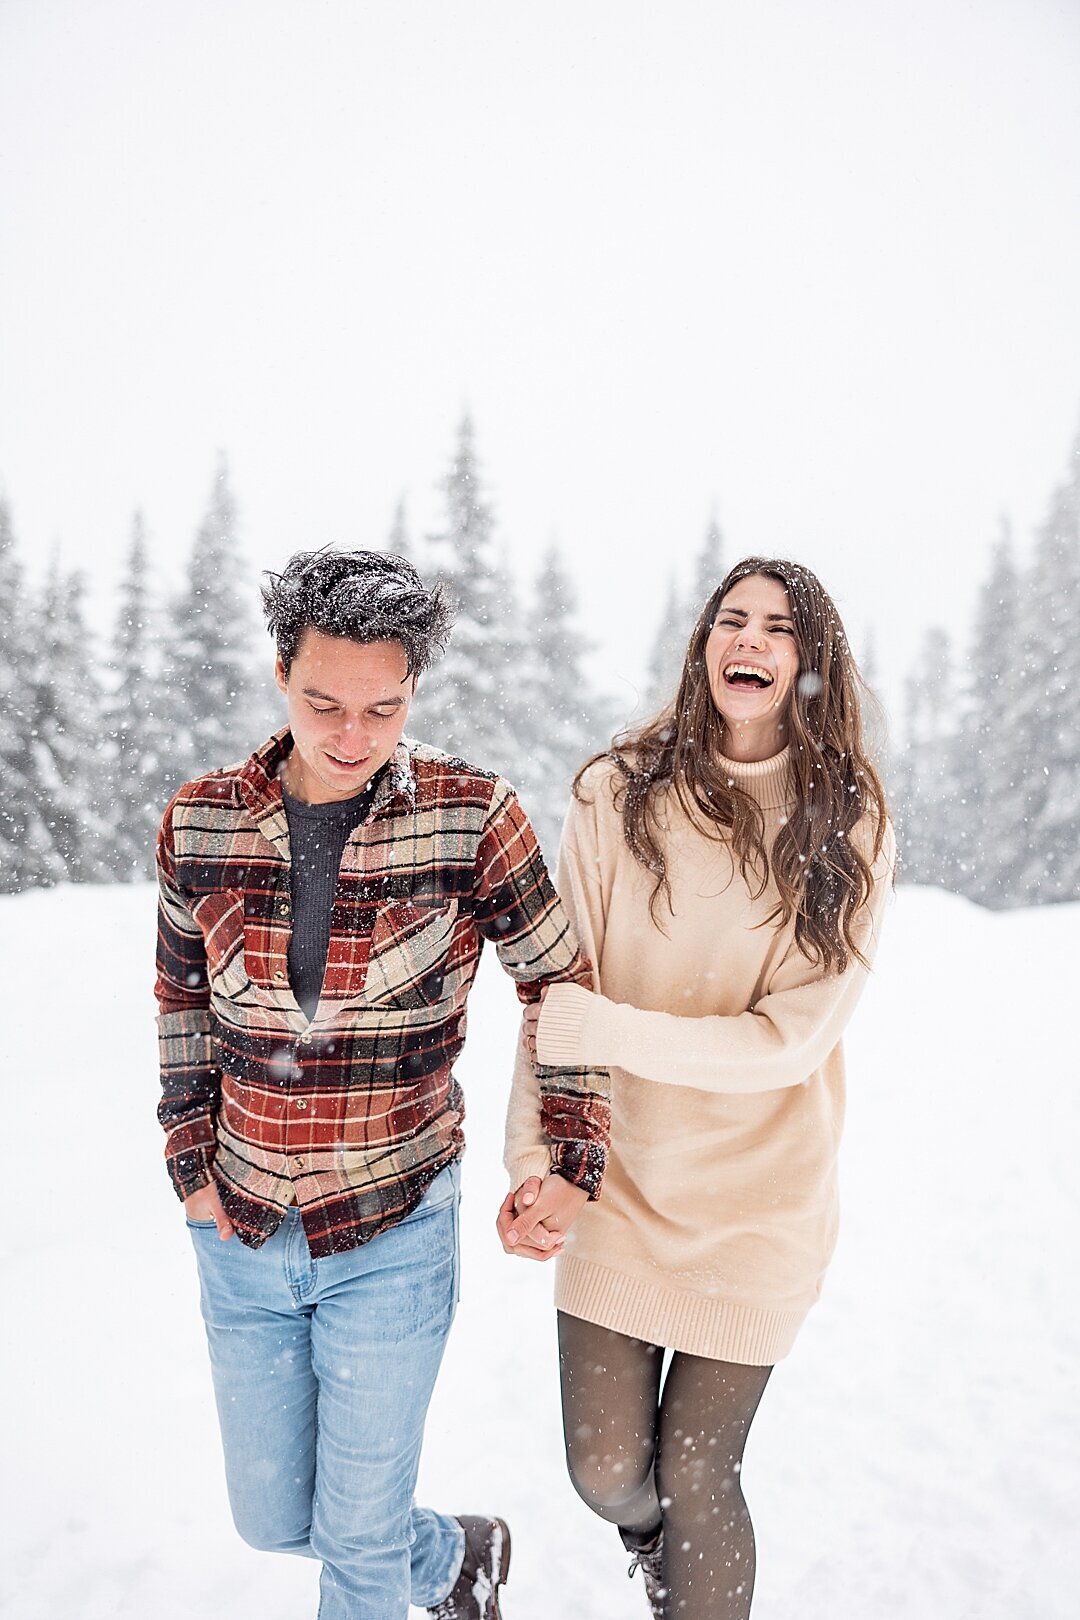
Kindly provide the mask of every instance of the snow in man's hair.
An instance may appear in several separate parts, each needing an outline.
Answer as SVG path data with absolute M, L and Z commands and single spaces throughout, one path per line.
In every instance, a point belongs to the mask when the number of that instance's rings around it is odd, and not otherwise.
M 413 565 L 400 556 L 364 551 L 343 551 L 327 548 L 294 554 L 281 573 L 264 572 L 262 594 L 265 616 L 287 673 L 307 628 L 363 644 L 395 640 L 404 648 L 410 674 L 419 675 L 444 648 L 452 627 L 452 614 L 440 585 L 427 586 Z

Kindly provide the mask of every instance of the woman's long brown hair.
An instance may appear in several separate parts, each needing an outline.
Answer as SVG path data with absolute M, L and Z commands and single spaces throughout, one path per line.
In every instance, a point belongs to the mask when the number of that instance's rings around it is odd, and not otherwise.
M 617 735 L 609 749 L 590 760 L 574 780 L 574 795 L 581 797 L 581 777 L 597 759 L 610 759 L 622 777 L 616 797 L 630 851 L 657 879 L 649 909 L 658 927 L 660 897 L 673 909 L 659 814 L 661 796 L 672 787 L 687 815 L 715 837 L 729 837 L 743 876 L 760 896 L 772 875 L 780 898 L 768 921 L 782 927 L 794 916 L 796 941 L 806 958 L 828 970 L 843 971 L 853 956 L 863 962 L 852 925 L 871 892 L 872 870 L 885 836 L 887 808 L 884 789 L 864 744 L 860 693 L 865 689 L 834 602 L 811 570 L 785 560 L 750 557 L 735 565 L 708 599 L 693 631 L 675 699 L 657 717 Z M 786 719 L 793 807 L 767 851 L 761 809 L 724 768 L 724 722 L 711 697 L 704 649 L 723 600 L 736 583 L 754 575 L 778 580 L 788 593 L 800 669 L 792 687 Z M 859 839 L 849 835 L 862 822 Z

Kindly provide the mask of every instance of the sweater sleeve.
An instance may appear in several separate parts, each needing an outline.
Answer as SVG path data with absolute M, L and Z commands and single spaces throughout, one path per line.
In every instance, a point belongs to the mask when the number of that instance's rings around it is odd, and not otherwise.
M 616 1066 L 644 1079 L 714 1092 L 743 1093 L 762 1092 L 805 1083 L 836 1046 L 866 983 L 868 969 L 856 960 L 844 972 L 823 974 L 793 942 L 771 978 L 768 991 L 754 1006 L 741 1014 L 689 1017 L 638 1009 L 573 986 L 553 986 L 547 995 L 539 1021 L 537 1048 L 542 1062 L 593 1062 Z M 874 869 L 872 892 L 855 925 L 856 938 L 868 964 L 874 958 L 892 880 L 896 845 L 890 827 Z
M 595 845 L 595 830 L 589 808 L 573 798 L 566 820 L 558 860 L 557 889 L 583 955 L 595 968 L 603 938 L 603 910 L 595 851 L 591 862 L 583 859 L 581 845 Z M 571 1066 L 561 1063 L 542 1066 L 539 1072 L 530 1060 L 519 1037 L 516 1044 L 515 1059 L 506 1123 L 504 1162 L 515 1189 L 531 1176 L 544 1176 L 552 1167 L 551 1143 L 543 1121 L 542 1077 L 555 1068 Z M 560 986 L 550 985 L 547 996 Z

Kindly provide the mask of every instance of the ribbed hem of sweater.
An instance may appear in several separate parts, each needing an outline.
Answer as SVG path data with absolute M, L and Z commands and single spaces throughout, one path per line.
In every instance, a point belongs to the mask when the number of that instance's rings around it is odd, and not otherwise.
M 779 1310 L 734 1303 L 650 1285 L 645 1281 L 566 1254 L 558 1263 L 555 1300 L 558 1309 L 602 1327 L 689 1354 L 746 1365 L 771 1366 L 790 1352 L 809 1307 Z

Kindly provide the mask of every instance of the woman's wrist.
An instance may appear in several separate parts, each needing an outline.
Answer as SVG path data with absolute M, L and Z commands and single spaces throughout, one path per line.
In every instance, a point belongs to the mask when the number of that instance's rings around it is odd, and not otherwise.
M 601 998 L 580 985 L 558 982 L 549 986 L 544 997 L 537 1028 L 537 1061 L 546 1067 L 579 1067 L 591 1061 L 581 1050 L 589 1012 Z

